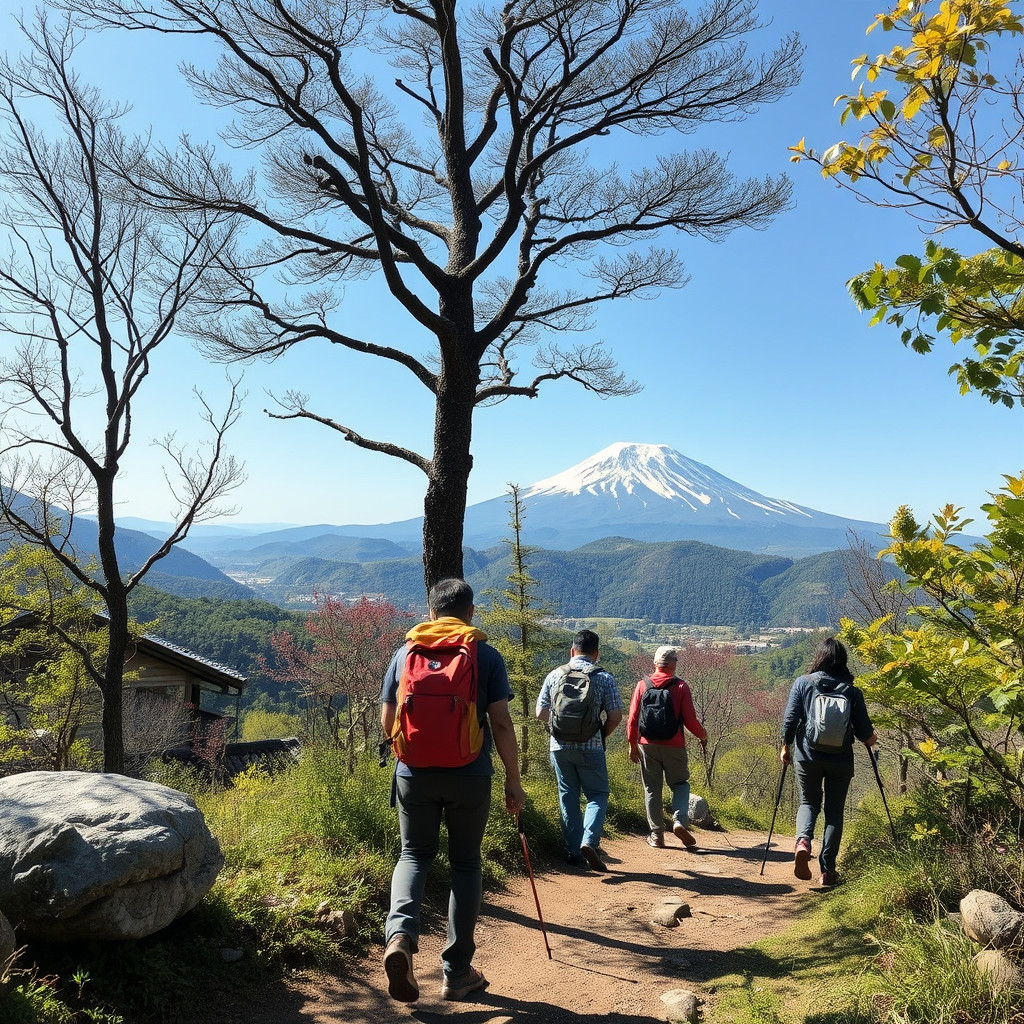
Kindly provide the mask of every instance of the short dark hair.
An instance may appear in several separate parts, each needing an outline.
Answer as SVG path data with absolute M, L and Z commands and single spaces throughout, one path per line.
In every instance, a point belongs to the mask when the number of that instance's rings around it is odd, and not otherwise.
M 428 606 L 435 615 L 444 615 L 467 619 L 474 602 L 474 593 L 471 586 L 464 580 L 457 578 L 447 578 L 440 580 L 431 587 L 428 596 Z
M 574 635 L 572 643 L 573 648 L 583 654 L 588 656 L 598 653 L 599 649 L 599 638 L 596 633 L 588 629 L 582 629 Z
M 848 657 L 846 649 L 843 644 L 834 637 L 828 637 L 822 641 L 816 651 L 808 673 L 822 671 L 835 678 L 843 680 L 852 680 L 853 676 L 848 667 Z

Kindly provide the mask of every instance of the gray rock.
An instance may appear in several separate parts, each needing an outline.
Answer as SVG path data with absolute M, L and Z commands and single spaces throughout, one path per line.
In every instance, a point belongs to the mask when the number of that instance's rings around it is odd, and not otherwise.
M 994 992 L 998 994 L 1007 990 L 1024 989 L 1024 968 L 999 949 L 986 949 L 976 955 L 973 962 L 978 970 L 987 977 L 990 985 Z
M 689 990 L 675 989 L 664 993 L 660 997 L 662 1002 L 666 1004 L 666 1020 L 674 1022 L 685 1022 L 685 1024 L 696 1024 L 699 1017 L 700 998 Z
M 89 938 L 108 939 L 141 938 L 158 931 L 194 907 L 211 888 L 223 864 L 223 855 L 192 798 L 167 787 L 123 776 L 75 772 L 30 772 L 0 780 L 0 907 L 22 934 L 59 942 Z
M 690 793 L 688 813 L 690 821 L 699 826 L 703 826 L 709 823 L 711 819 L 709 807 L 707 802 L 702 796 Z
M 673 928 L 678 926 L 680 920 L 691 917 L 690 906 L 677 897 L 668 897 L 652 906 L 650 923 L 669 928 Z
M 993 893 L 982 890 L 972 890 L 960 902 L 961 921 L 965 932 L 972 940 L 986 947 L 1001 949 L 1013 946 L 1024 939 L 1024 915 L 1017 911 L 1003 898 Z

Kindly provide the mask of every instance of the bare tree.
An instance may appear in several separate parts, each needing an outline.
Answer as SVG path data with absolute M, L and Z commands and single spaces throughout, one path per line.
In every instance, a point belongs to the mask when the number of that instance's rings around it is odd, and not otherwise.
M 138 204 L 133 182 L 145 158 L 144 143 L 124 137 L 118 125 L 122 110 L 107 104 L 75 74 L 71 63 L 78 38 L 67 20 L 54 28 L 42 14 L 21 26 L 29 44 L 25 56 L 0 62 L 0 179 L 5 195 L 0 222 L 6 234 L 6 253 L 0 254 L 0 387 L 6 410 L 0 422 L 0 512 L 20 538 L 48 548 L 70 574 L 101 597 L 109 622 L 109 644 L 101 660 L 84 644 L 77 648 L 102 695 L 105 770 L 123 771 L 122 684 L 130 636 L 127 599 L 151 567 L 185 537 L 194 521 L 226 511 L 217 502 L 242 479 L 241 469 L 223 450 L 225 433 L 238 416 L 240 395 L 233 380 L 225 410 L 219 415 L 200 395 L 201 415 L 211 429 L 210 447 L 191 453 L 169 436 L 156 444 L 166 457 L 165 474 L 178 507 L 175 527 L 144 561 L 127 572 L 119 559 L 116 541 L 115 488 L 133 433 L 133 415 L 149 377 L 156 348 L 174 338 L 175 325 L 197 300 L 205 272 L 224 257 L 232 230 L 218 211 L 157 213 Z M 83 512 L 95 518 L 97 566 L 86 565 L 76 527 Z M 32 121 L 36 111 L 52 130 L 45 132 Z
M 221 45 L 221 62 L 211 71 L 188 65 L 184 71 L 203 100 L 238 112 L 227 140 L 265 154 L 265 192 L 249 177 L 233 180 L 209 148 L 192 144 L 187 166 L 170 159 L 154 170 L 153 200 L 237 214 L 266 239 L 240 273 L 226 267 L 221 317 L 195 325 L 199 335 L 226 358 L 277 357 L 302 341 L 316 339 L 402 367 L 430 392 L 434 405 L 433 452 L 428 456 L 390 441 L 364 436 L 351 425 L 310 407 L 306 395 L 291 390 L 280 396 L 275 418 L 316 420 L 360 447 L 405 460 L 427 475 L 423 531 L 425 584 L 462 572 L 462 542 L 475 409 L 514 396 L 534 397 L 551 380 L 572 380 L 601 397 L 637 391 L 599 342 L 559 343 L 591 330 L 596 307 L 611 300 L 646 297 L 687 283 L 680 255 L 656 244 L 661 235 L 675 231 L 718 241 L 738 226 L 762 228 L 791 203 L 788 179 L 736 180 L 721 155 L 706 149 L 655 155 L 639 141 L 670 132 L 687 136 L 710 122 L 737 120 L 784 95 L 798 79 L 802 50 L 795 36 L 785 37 L 771 55 L 748 55 L 745 39 L 758 28 L 755 0 L 708 0 L 701 11 L 675 0 L 517 0 L 456 11 L 456 0 L 352 0 L 61 0 L 94 23 L 209 38 Z M 342 327 L 338 282 L 379 272 L 412 326 L 401 338 L 358 338 Z M 259 287 L 259 272 L 270 268 L 291 287 L 288 303 L 275 302 Z M 427 357 L 415 354 L 422 336 L 434 339 Z M 532 349 L 532 368 L 519 363 L 525 349 Z

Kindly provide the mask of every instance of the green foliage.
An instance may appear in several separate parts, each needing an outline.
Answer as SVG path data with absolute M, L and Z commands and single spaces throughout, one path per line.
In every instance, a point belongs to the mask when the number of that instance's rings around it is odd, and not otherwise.
M 27 544 L 13 544 L 0 555 L 0 617 L 4 622 L 23 615 L 19 624 L 0 632 L 0 671 L 5 679 L 0 702 L 0 763 L 60 770 L 95 767 L 97 757 L 79 733 L 85 723 L 100 721 L 102 696 L 85 658 L 95 667 L 102 667 L 106 652 L 107 631 L 94 617 L 102 609 L 94 593 L 70 577 L 65 569 L 47 549 Z
M 993 402 L 1013 406 L 1024 398 L 1022 312 L 1024 308 L 1024 249 L 1018 239 L 1012 205 L 1021 185 L 1020 114 L 1023 84 L 1018 70 L 999 72 L 999 61 L 1015 62 L 1016 48 L 994 45 L 1001 36 L 1019 36 L 1024 30 L 1020 17 L 1005 0 L 899 0 L 889 12 L 877 15 L 874 25 L 903 38 L 888 52 L 854 59 L 855 77 L 861 70 L 873 89 L 838 98 L 841 124 L 851 118 L 866 127 L 858 142 L 839 142 L 819 154 L 801 142 L 791 148 L 795 162 L 807 159 L 821 166 L 823 177 L 844 183 L 863 196 L 865 184 L 882 195 L 877 204 L 912 210 L 930 226 L 923 256 L 903 254 L 890 269 L 881 264 L 849 281 L 850 292 L 859 308 L 872 313 L 871 325 L 885 321 L 900 328 L 903 343 L 920 353 L 931 352 L 938 334 L 946 334 L 954 345 L 967 339 L 973 351 L 951 367 L 962 393 L 976 390 Z M 967 256 L 936 241 L 939 231 L 961 224 L 980 235 L 992 248 Z
M 912 755 L 923 764 L 933 785 L 946 792 L 950 802 L 963 802 L 968 796 L 1005 801 L 1019 813 L 1024 811 L 1024 597 L 1024 477 L 1006 477 L 1006 487 L 984 507 L 990 526 L 984 542 L 970 549 L 954 543 L 970 520 L 949 505 L 935 516 L 932 525 L 918 529 L 910 511 L 903 508 L 894 520 L 892 544 L 886 551 L 907 576 L 906 588 L 920 590 L 934 602 L 914 607 L 915 625 L 893 635 L 883 619 L 863 628 L 844 621 L 843 635 L 874 670 L 860 679 L 867 698 L 887 710 L 890 719 L 916 740 Z
M 491 599 L 489 605 L 478 609 L 477 620 L 505 661 L 513 694 L 511 709 L 519 736 L 520 771 L 523 777 L 529 775 L 531 766 L 546 760 L 546 733 L 535 718 L 534 711 L 541 684 L 562 637 L 544 623 L 552 614 L 552 609 L 537 596 L 539 581 L 530 574 L 529 561 L 535 549 L 522 545 L 521 534 L 524 511 L 517 485 L 511 485 L 509 502 L 513 535 L 505 540 L 512 561 L 504 589 L 485 592 Z
M 256 709 L 252 709 L 244 714 L 241 729 L 241 740 L 252 741 L 283 738 L 300 735 L 302 724 L 300 716 L 283 713 Z

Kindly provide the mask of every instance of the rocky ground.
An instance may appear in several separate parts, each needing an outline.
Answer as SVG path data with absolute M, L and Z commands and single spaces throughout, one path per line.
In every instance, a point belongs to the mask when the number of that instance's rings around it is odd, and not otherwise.
M 606 839 L 603 846 L 609 869 L 605 875 L 575 868 L 538 874 L 536 884 L 551 954 L 546 950 L 528 877 L 515 878 L 503 892 L 487 894 L 478 928 L 476 965 L 483 970 L 491 985 L 460 1004 L 440 999 L 442 926 L 429 929 L 414 964 L 423 996 L 410 1007 L 389 1000 L 379 951 L 339 975 L 304 974 L 218 1007 L 211 1019 L 223 1024 L 380 1024 L 411 1019 L 426 1022 L 457 1016 L 473 1024 L 582 1024 L 598 1017 L 610 1024 L 631 1024 L 664 1018 L 663 992 L 686 988 L 713 1005 L 717 978 L 755 967 L 756 956 L 743 948 L 784 928 L 805 903 L 811 884 L 793 878 L 790 839 L 775 842 L 763 876 L 759 874 L 766 836 L 762 833 L 696 831 L 700 847 L 689 852 L 668 833 L 665 850 L 651 849 L 642 837 Z M 653 911 L 667 900 L 688 903 L 691 915 L 671 928 L 651 923 Z

